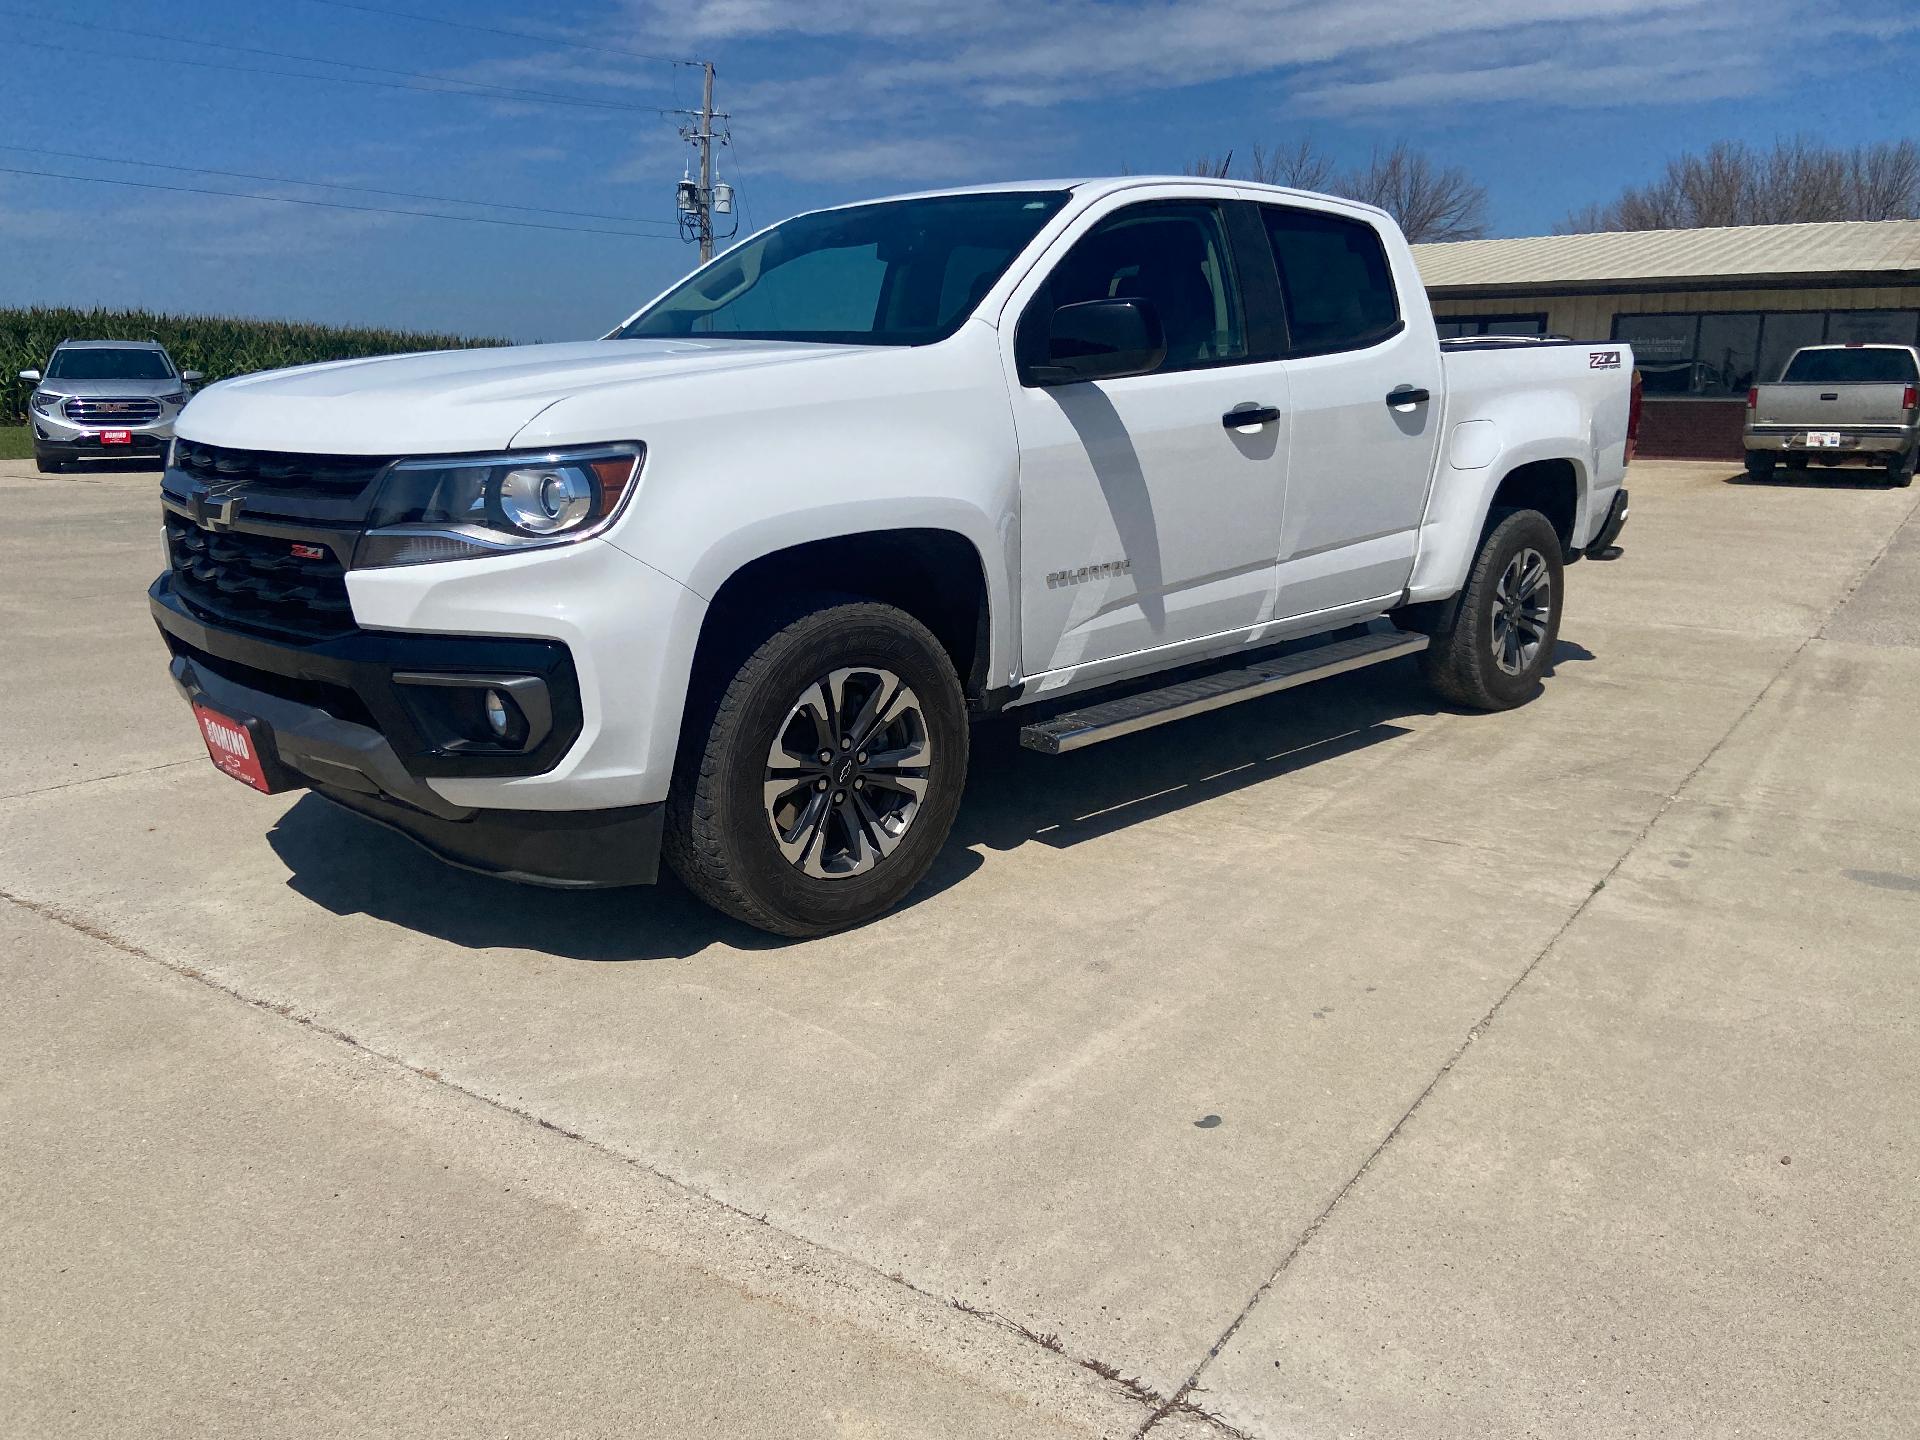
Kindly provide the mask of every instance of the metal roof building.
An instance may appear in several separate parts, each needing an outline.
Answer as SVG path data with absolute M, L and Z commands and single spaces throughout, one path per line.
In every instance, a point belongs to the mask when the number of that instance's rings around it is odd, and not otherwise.
M 1444 334 L 1557 333 L 1583 340 L 1620 340 L 1633 345 L 1650 400 L 1643 431 L 1643 454 L 1738 458 L 1744 395 L 1753 383 L 1775 379 L 1794 350 L 1805 344 L 1851 340 L 1920 343 L 1920 221 L 1881 221 L 1604 233 L 1417 245 L 1414 252 Z

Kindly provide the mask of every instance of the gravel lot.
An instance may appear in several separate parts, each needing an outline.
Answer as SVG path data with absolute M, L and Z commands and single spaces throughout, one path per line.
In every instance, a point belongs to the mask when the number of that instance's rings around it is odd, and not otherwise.
M 858 933 L 788 946 L 712 917 L 676 888 L 571 896 L 456 873 L 314 797 L 260 797 L 214 772 L 170 684 L 142 592 L 160 563 L 152 472 L 42 477 L 0 462 L 0 640 L 15 687 L 0 765 L 0 1268 L 0 1414 L 25 1435 L 1352 1436 L 1907 1435 L 1920 1408 L 1920 943 L 1920 492 L 1793 474 L 1761 487 L 1710 464 L 1638 465 L 1623 561 L 1574 567 L 1558 668 L 1542 701 L 1504 717 L 1438 711 L 1402 662 L 1054 760 L 1018 751 L 1006 726 L 980 732 L 971 792 L 947 856 L 911 907 Z

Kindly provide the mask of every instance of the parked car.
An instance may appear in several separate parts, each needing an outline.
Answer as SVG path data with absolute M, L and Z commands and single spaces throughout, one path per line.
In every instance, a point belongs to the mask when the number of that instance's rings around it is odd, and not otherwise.
M 156 342 L 65 340 L 55 348 L 45 370 L 22 370 L 19 378 L 36 384 L 28 403 L 35 455 L 41 473 L 56 473 L 66 464 L 80 459 L 160 458 L 173 434 L 175 421 L 191 395 L 190 386 L 202 379 L 198 371 L 179 372 L 165 349 Z
M 1782 457 L 1834 465 L 1853 459 L 1884 467 L 1892 485 L 1910 486 L 1920 445 L 1920 352 L 1911 346 L 1855 343 L 1804 347 L 1793 354 L 1778 381 L 1749 389 L 1745 433 L 1746 467 L 1755 478 L 1769 478 Z
M 1126 178 L 928 194 L 810 213 L 772 227 L 713 260 L 600 341 L 349 361 L 230 380 L 202 392 L 183 421 L 162 486 L 170 566 L 150 591 L 176 679 L 221 770 L 265 792 L 308 787 L 468 868 L 560 887 L 649 883 L 664 857 L 697 896 L 751 924 L 796 937 L 865 921 L 903 900 L 948 838 L 968 769 L 970 720 L 1007 711 L 1028 748 L 1052 756 L 1363 666 L 1415 654 L 1439 694 L 1470 709 L 1503 710 L 1532 698 L 1552 663 L 1570 561 L 1609 549 L 1625 520 L 1632 354 L 1624 345 L 1483 340 L 1441 347 L 1409 246 L 1384 211 L 1324 196 L 1217 180 Z

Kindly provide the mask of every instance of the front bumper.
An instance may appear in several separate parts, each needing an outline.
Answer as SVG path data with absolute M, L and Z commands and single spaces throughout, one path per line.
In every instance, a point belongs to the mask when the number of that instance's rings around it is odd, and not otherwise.
M 147 424 L 115 426 L 104 423 L 80 424 L 28 407 L 36 450 L 45 455 L 63 459 L 124 457 L 130 454 L 148 456 L 164 453 L 173 436 L 178 410 L 164 411 L 161 417 Z M 129 433 L 130 443 L 107 445 L 99 437 L 110 429 Z
M 240 724 L 252 736 L 272 791 L 307 788 L 407 836 L 449 863 L 519 881 L 570 888 L 649 884 L 657 877 L 664 803 L 606 809 L 557 811 L 482 808 L 450 802 L 430 781 L 444 777 L 534 775 L 554 766 L 582 732 L 578 686 L 566 646 L 542 640 L 357 631 L 308 644 L 271 640 L 202 621 L 173 591 L 170 575 L 163 575 L 150 590 L 150 608 L 172 655 L 169 671 L 183 696 Z M 437 743 L 431 726 L 404 696 L 409 687 L 395 675 L 527 677 L 537 679 L 551 703 L 547 732 L 531 750 L 513 755 L 459 753 Z
M 1823 431 L 1813 426 L 1813 433 L 1836 433 L 1840 443 L 1836 446 L 1808 445 L 1809 426 L 1748 426 L 1744 433 L 1744 447 L 1751 452 L 1773 452 L 1824 458 L 1844 458 L 1850 455 L 1867 455 L 1879 458 L 1911 451 L 1920 437 L 1920 430 L 1903 427 L 1879 427 L 1833 428 Z

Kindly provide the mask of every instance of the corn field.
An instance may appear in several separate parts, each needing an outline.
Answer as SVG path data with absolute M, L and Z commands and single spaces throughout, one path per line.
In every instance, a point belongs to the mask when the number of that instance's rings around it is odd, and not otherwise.
M 327 360 L 426 350 L 504 345 L 504 340 L 206 315 L 174 315 L 101 309 L 28 308 L 0 310 L 0 425 L 24 425 L 31 384 L 17 378 L 21 369 L 43 369 L 54 346 L 64 339 L 156 340 L 165 345 L 179 369 L 202 371 L 205 384 L 247 373 Z

